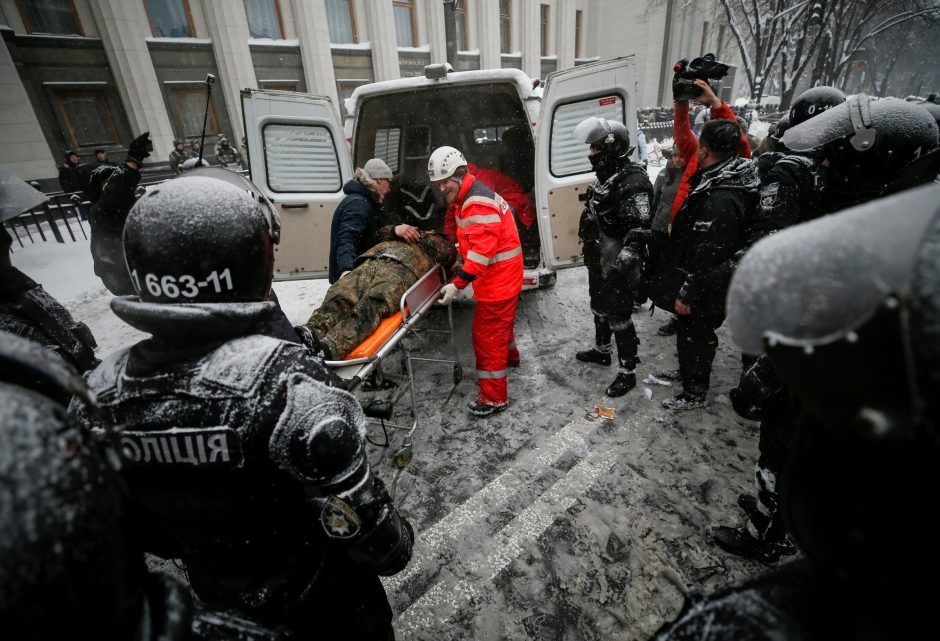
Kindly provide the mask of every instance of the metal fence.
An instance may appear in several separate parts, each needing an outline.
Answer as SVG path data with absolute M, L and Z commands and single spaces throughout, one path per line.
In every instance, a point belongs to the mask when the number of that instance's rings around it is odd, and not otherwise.
M 18 216 L 3 222 L 4 226 L 21 247 L 25 247 L 25 240 L 32 243 L 54 240 L 59 243 L 74 242 L 82 238 L 88 240 L 88 234 L 85 228 L 90 203 L 82 199 L 80 193 L 51 194 L 46 202 Z

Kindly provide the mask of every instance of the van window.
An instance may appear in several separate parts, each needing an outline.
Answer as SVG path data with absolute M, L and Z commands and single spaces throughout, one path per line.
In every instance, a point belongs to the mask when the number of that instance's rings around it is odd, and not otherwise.
M 374 152 L 374 157 L 382 159 L 394 173 L 399 170 L 399 165 L 398 161 L 401 137 L 401 132 L 400 128 L 379 128 L 376 133 Z
M 593 171 L 588 158 L 588 146 L 574 137 L 573 132 L 577 125 L 588 117 L 595 116 L 625 123 L 625 112 L 622 98 L 618 96 L 603 96 L 561 105 L 556 108 L 552 116 L 550 143 L 550 171 L 555 176 L 565 176 Z
M 291 124 L 269 124 L 262 129 L 268 187 L 275 192 L 336 192 L 342 187 L 342 181 L 335 143 L 329 129 L 322 126 Z

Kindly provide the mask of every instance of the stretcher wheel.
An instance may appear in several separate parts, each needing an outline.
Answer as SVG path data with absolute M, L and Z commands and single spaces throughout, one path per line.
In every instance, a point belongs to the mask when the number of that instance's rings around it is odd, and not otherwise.
M 463 376 L 463 370 L 460 364 L 456 364 L 453 369 L 453 381 L 455 386 L 462 380 Z
M 403 469 L 412 460 L 413 454 L 412 447 L 410 443 L 404 445 L 393 453 L 394 464 L 400 469 Z

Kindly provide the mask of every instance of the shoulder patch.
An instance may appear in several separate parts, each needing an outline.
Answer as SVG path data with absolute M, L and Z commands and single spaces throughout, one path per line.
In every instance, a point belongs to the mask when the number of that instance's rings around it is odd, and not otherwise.
M 636 207 L 639 212 L 644 218 L 649 216 L 650 208 L 649 195 L 645 192 L 641 192 L 633 195 L 633 200 Z
M 760 203 L 761 208 L 766 209 L 772 208 L 776 205 L 779 188 L 779 183 L 774 182 L 761 186 L 759 191 Z
M 320 522 L 328 537 L 340 539 L 348 539 L 357 535 L 361 528 L 361 519 L 354 509 L 340 499 L 334 496 L 329 496 L 325 502 L 320 514 Z
M 261 335 L 249 335 L 228 342 L 216 349 L 206 362 L 201 378 L 207 382 L 224 387 L 234 392 L 248 395 L 263 378 L 260 373 L 265 371 L 272 360 L 287 343 L 272 337 Z

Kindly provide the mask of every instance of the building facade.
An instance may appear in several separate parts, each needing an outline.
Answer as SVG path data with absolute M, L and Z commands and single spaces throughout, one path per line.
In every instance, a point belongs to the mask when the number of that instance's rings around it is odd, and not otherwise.
M 120 161 L 126 143 L 142 131 L 150 131 L 154 144 L 153 161 L 166 161 L 174 139 L 198 140 L 206 118 L 207 153 L 214 148 L 217 134 L 224 133 L 236 146 L 243 136 L 239 92 L 246 87 L 308 92 L 330 97 L 342 116 L 343 101 L 360 84 L 422 74 L 425 64 L 446 62 L 445 9 L 443 0 L 0 0 L 0 28 L 5 46 L 0 49 L 0 164 L 25 180 L 53 178 L 67 148 L 77 150 L 83 162 L 92 159 L 95 148 L 104 148 Z M 673 60 L 714 50 L 722 57 L 727 44 L 716 1 L 698 3 L 634 0 L 459 0 L 456 6 L 457 70 L 516 67 L 536 78 L 589 61 L 633 54 L 638 62 L 638 106 L 668 104 Z M 210 73 L 216 80 L 207 101 L 206 78 Z

